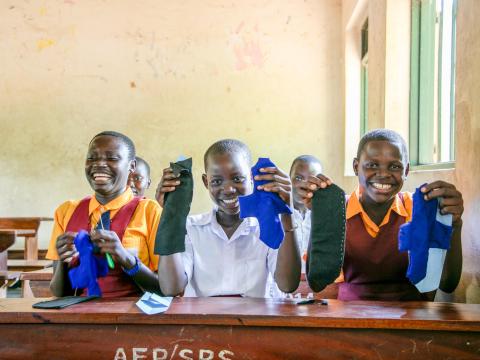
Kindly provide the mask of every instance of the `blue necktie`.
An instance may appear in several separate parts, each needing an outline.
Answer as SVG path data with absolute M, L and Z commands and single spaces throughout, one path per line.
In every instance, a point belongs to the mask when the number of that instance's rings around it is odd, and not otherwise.
M 101 217 L 101 221 L 99 220 L 95 228 L 97 230 L 110 230 L 111 221 L 110 218 L 110 210 L 103 213 L 102 213 Z M 99 247 L 95 245 L 93 245 L 93 252 L 97 255 L 100 251 Z M 102 226 L 103 223 L 103 228 Z
M 110 230 L 111 221 L 110 218 L 110 210 L 105 212 L 101 215 L 101 222 L 100 219 L 96 226 L 96 230 L 100 230 L 102 229 L 106 230 Z M 102 226 L 103 223 L 103 228 Z

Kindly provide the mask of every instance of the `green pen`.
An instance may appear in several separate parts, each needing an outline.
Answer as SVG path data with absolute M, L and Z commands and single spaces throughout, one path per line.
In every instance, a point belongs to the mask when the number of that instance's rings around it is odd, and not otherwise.
M 107 260 L 108 266 L 110 269 L 114 269 L 115 265 L 114 261 L 112 257 L 109 253 L 106 253 L 105 255 Z M 102 229 L 103 231 L 104 229 L 104 227 L 101 215 L 100 217 L 100 222 Z

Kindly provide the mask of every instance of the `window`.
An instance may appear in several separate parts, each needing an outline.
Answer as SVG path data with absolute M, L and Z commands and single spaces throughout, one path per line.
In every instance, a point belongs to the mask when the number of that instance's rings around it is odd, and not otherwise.
M 362 27 L 361 34 L 361 100 L 360 107 L 361 105 L 360 114 L 360 138 L 368 131 L 368 18 Z
M 412 165 L 421 165 L 450 162 L 454 161 L 454 152 L 455 148 L 454 137 L 455 114 L 454 101 L 455 55 L 455 34 L 456 0 L 412 0 L 412 36 L 411 59 L 410 126 L 410 158 Z

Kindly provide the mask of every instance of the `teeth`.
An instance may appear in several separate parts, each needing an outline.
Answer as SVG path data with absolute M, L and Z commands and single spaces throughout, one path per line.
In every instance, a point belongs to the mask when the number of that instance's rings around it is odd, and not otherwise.
M 94 173 L 93 176 L 94 180 L 105 180 L 110 179 L 110 175 L 103 173 Z
M 237 201 L 236 197 L 235 199 L 224 199 L 223 202 L 225 202 L 227 204 L 232 204 L 237 202 Z
M 372 183 L 372 186 L 377 189 L 382 190 L 387 190 L 391 188 L 393 186 L 390 184 L 384 184 L 376 183 Z

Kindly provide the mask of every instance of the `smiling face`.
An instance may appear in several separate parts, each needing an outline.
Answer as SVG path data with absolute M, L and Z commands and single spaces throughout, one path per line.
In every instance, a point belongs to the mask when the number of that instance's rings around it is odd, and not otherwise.
M 404 159 L 401 149 L 401 144 L 393 143 L 386 141 L 370 141 L 365 146 L 360 155 L 360 159 L 355 158 L 353 164 L 355 173 L 358 177 L 359 184 L 360 200 L 362 204 L 381 204 L 393 200 L 396 194 L 402 189 L 403 183 L 408 174 L 409 166 Z
M 252 189 L 252 183 L 250 165 L 245 156 L 241 153 L 223 153 L 219 154 L 214 154 L 208 157 L 206 165 L 206 173 L 202 177 L 205 186 L 208 190 L 212 200 L 218 207 L 218 211 L 230 215 L 238 214 L 240 210 L 238 196 L 242 196 L 251 193 Z
M 137 161 L 136 167 L 134 171 L 130 174 L 129 179 L 129 184 L 131 188 L 133 193 L 137 196 L 144 196 L 145 191 L 150 187 L 151 181 L 149 173 L 147 167 L 143 161 Z
M 95 192 L 97 200 L 102 203 L 106 203 L 112 200 L 124 192 L 127 186 L 129 174 L 135 170 L 135 160 L 129 160 L 129 151 L 125 143 L 119 138 L 113 136 L 103 135 L 93 139 L 89 146 L 85 164 L 85 174 L 90 185 Z
M 304 208 L 305 206 L 301 198 L 298 194 L 299 187 L 307 180 L 310 175 L 314 176 L 322 173 L 322 169 L 321 165 L 317 162 L 308 162 L 301 160 L 297 160 L 293 165 L 291 169 L 290 176 L 292 183 L 292 187 L 293 201 L 295 209 Z

